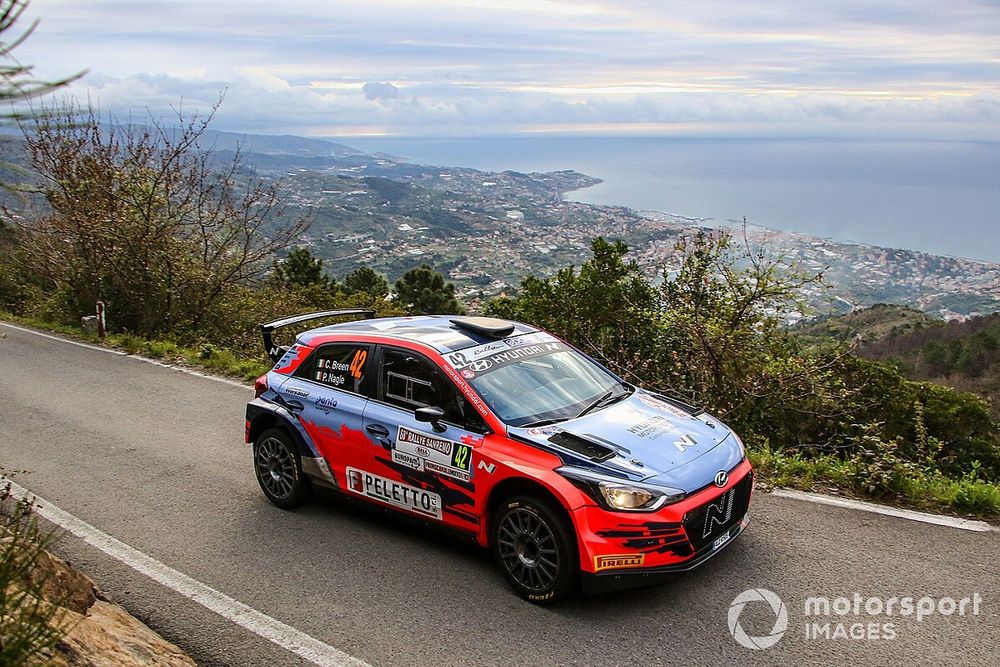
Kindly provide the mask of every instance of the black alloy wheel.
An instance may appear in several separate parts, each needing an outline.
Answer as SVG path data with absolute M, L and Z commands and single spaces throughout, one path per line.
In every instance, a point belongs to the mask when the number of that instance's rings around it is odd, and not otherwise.
M 277 428 L 265 430 L 255 441 L 253 447 L 253 454 L 256 477 L 263 492 L 270 502 L 283 509 L 292 509 L 302 505 L 309 499 L 311 488 L 309 481 L 302 472 L 300 457 L 294 442 L 285 430 Z
M 575 590 L 579 572 L 575 543 L 563 515 L 547 501 L 532 497 L 517 497 L 502 503 L 495 516 L 492 544 L 495 557 L 508 582 L 520 596 L 535 604 L 550 604 L 570 595 Z

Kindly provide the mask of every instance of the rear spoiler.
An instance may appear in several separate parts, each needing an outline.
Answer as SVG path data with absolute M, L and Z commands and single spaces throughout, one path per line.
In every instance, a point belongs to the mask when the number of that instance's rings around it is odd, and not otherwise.
M 345 316 L 358 316 L 368 319 L 373 318 L 377 312 L 371 309 L 341 309 L 335 310 L 318 312 L 294 316 L 281 319 L 268 323 L 259 325 L 265 350 L 273 362 L 277 363 L 289 348 L 285 346 L 274 346 L 273 341 L 273 332 L 280 328 L 303 322 L 330 317 Z

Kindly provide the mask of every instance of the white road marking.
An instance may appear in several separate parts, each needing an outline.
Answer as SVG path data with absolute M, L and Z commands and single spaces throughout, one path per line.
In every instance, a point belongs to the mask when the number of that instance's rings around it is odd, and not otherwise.
M 0 326 L 2 326 L 49 339 L 77 346 L 113 354 L 120 356 L 128 356 L 125 352 L 71 340 L 62 337 L 56 336 L 5 322 L 0 322 Z
M 230 621 L 316 665 L 324 667 L 370 667 L 367 663 L 271 617 L 216 590 L 150 557 L 68 513 L 13 482 L 1 477 L 3 484 L 9 483 L 14 498 L 35 498 L 38 514 L 42 517 L 124 564 Z
M 771 491 L 770 495 L 832 506 L 869 512 L 931 524 L 978 532 L 989 532 L 997 529 L 985 522 L 891 507 L 883 505 L 834 496 L 788 489 L 778 488 Z
M 156 366 L 240 388 L 249 390 L 253 390 L 249 385 L 233 380 L 203 373 L 181 366 L 168 364 L 139 355 L 129 354 L 119 350 L 76 341 L 27 328 L 0 321 L 0 326 L 9 328 L 48 339 L 88 349 L 133 359 Z

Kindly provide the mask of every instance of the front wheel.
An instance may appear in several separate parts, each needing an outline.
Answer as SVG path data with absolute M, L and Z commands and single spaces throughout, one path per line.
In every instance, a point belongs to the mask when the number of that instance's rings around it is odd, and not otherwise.
M 311 494 L 311 484 L 302 471 L 300 456 L 293 440 L 285 430 L 278 428 L 265 430 L 255 441 L 253 447 L 253 455 L 256 477 L 263 492 L 271 503 L 283 509 L 293 509 L 307 502 Z
M 492 547 L 495 558 L 509 584 L 521 597 L 535 604 L 548 605 L 570 596 L 575 592 L 579 578 L 577 551 L 571 528 L 561 512 L 549 501 L 530 496 L 519 496 L 508 500 L 501 504 L 494 518 L 492 532 Z

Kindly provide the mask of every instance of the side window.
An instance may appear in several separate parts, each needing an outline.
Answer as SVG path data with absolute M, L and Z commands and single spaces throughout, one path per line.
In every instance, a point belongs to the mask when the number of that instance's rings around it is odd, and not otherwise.
M 422 407 L 439 407 L 446 413 L 444 420 L 476 432 L 483 433 L 489 429 L 482 418 L 458 391 L 450 380 L 426 358 L 404 350 L 389 348 L 383 348 L 381 382 L 381 400 L 399 408 L 412 411 Z
M 370 351 L 368 346 L 343 344 L 324 345 L 316 350 L 307 362 L 296 371 L 296 376 L 331 387 L 355 393 L 361 393 L 369 364 Z

